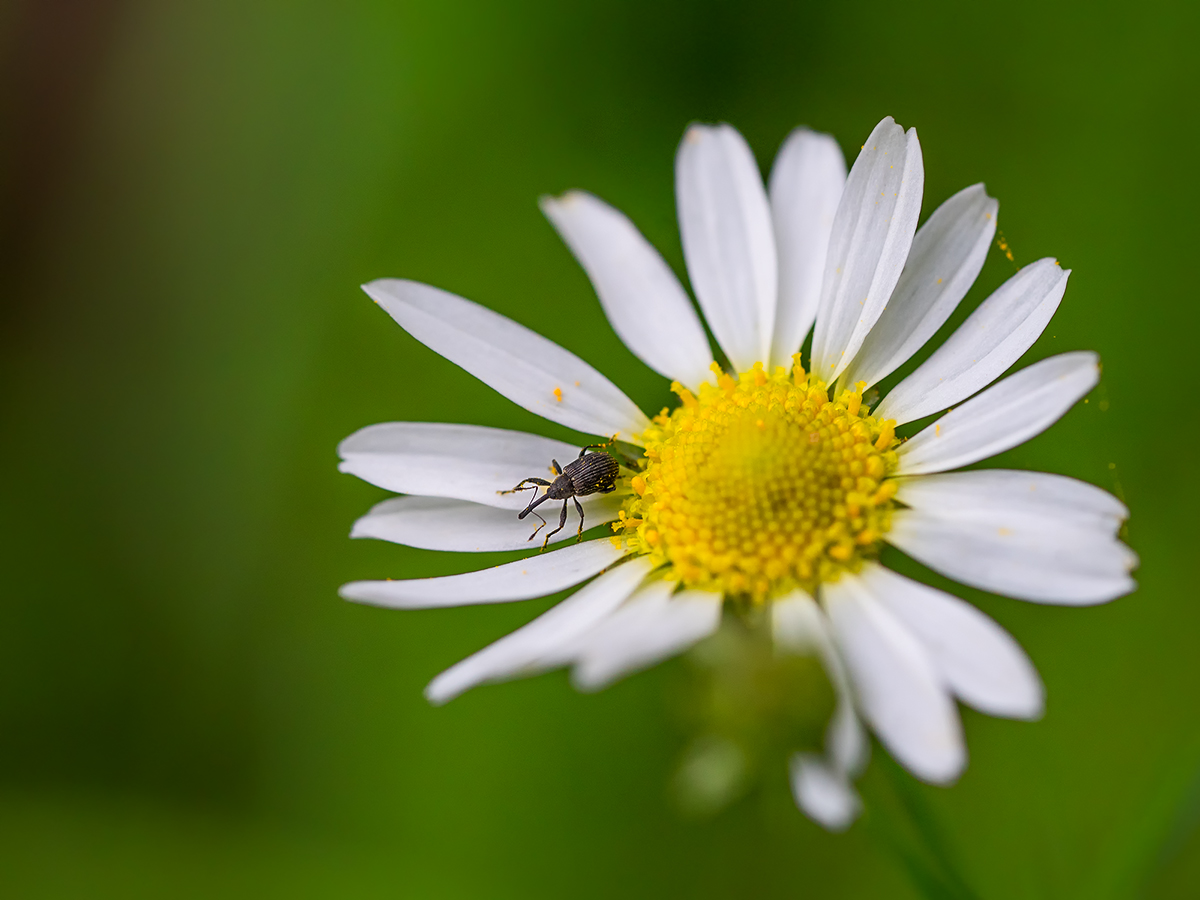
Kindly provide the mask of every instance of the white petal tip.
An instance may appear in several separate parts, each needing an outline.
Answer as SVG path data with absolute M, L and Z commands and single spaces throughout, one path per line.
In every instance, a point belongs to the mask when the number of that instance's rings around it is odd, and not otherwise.
M 450 696 L 443 696 L 428 689 L 423 693 L 427 701 L 431 706 L 439 707 L 444 705 L 454 698 Z
M 1108 587 L 1097 589 L 1090 593 L 1079 594 L 1065 598 L 1059 597 L 1044 598 L 1039 596 L 1022 597 L 1018 599 L 1027 599 L 1037 602 L 1043 602 L 1056 605 L 1096 606 L 1108 603 L 1126 596 L 1134 592 L 1138 587 L 1137 582 L 1132 578 L 1127 576 L 1123 578 L 1112 579 Z
M 570 679 L 573 687 L 581 693 L 596 693 L 611 685 L 616 679 L 614 675 L 597 666 L 591 666 L 584 664 L 578 664 L 573 668 Z
M 542 195 L 538 201 L 539 207 L 548 218 L 563 208 L 580 202 L 583 198 L 582 192 L 572 189 L 558 196 L 550 195 Z
M 793 759 L 791 767 L 793 795 L 798 807 L 810 818 L 830 831 L 839 832 L 846 830 L 858 816 L 861 809 L 860 799 L 844 775 L 834 772 L 824 761 L 812 756 L 799 756 Z
M 938 748 L 929 752 L 923 759 L 899 760 L 916 778 L 931 784 L 945 786 L 955 783 L 965 770 L 967 762 L 966 750 L 961 744 L 952 748 Z
M 361 594 L 363 582 L 351 582 L 343 585 L 338 588 L 338 595 L 341 599 L 352 602 L 363 602 Z
M 463 689 L 445 683 L 440 676 L 431 681 L 426 687 L 423 693 L 427 701 L 434 706 L 442 706 L 454 699 L 462 693 Z
M 1100 602 L 1106 602 L 1123 597 L 1135 592 L 1138 587 L 1137 581 L 1130 577 L 1124 579 L 1116 593 Z M 1136 561 L 1131 568 L 1136 568 Z
M 1039 679 L 1025 686 L 1025 690 L 1011 689 L 1007 692 L 1007 696 L 999 696 L 985 700 L 981 698 L 960 697 L 966 704 L 987 715 L 1019 721 L 1037 721 L 1043 717 L 1045 708 L 1045 694 Z
M 1038 721 L 1044 716 L 1045 708 L 1044 695 L 1040 694 L 1022 707 L 1011 710 L 1006 717 L 1022 721 Z

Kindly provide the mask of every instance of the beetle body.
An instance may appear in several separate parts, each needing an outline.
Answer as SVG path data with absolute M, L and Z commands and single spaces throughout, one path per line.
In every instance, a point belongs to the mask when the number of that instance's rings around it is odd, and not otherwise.
M 553 499 L 563 499 L 601 493 L 608 493 L 615 489 L 615 481 L 619 474 L 619 464 L 611 455 L 601 452 L 594 452 L 579 457 L 563 468 L 561 473 L 549 487 L 547 494 Z
M 531 513 L 542 518 L 533 510 L 547 500 L 563 500 L 558 527 L 547 534 L 542 546 L 543 550 L 551 538 L 565 527 L 569 500 L 573 501 L 580 518 L 577 541 L 581 539 L 584 522 L 584 512 L 578 498 L 598 493 L 610 493 L 615 490 L 620 468 L 618 461 L 608 453 L 600 452 L 599 448 L 609 446 L 605 444 L 583 447 L 578 458 L 562 468 L 556 460 L 552 460 L 553 469 L 557 475 L 553 483 L 537 477 L 525 479 L 508 493 L 523 490 L 532 490 L 536 493 L 538 487 L 546 487 L 546 493 L 536 497 L 517 516 L 521 520 Z M 530 537 L 530 541 L 546 523 L 544 519 Z

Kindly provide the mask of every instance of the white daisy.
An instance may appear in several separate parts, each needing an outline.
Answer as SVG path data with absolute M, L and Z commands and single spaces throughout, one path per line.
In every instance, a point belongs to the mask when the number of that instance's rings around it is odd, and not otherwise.
M 1064 352 L 995 382 L 1040 336 L 1063 296 L 1069 273 L 1048 257 L 1024 267 L 983 302 L 948 340 L 869 411 L 862 394 L 913 356 L 945 323 L 979 273 L 995 232 L 998 203 L 976 184 L 947 199 L 918 230 L 924 173 L 917 135 L 886 117 L 872 132 L 848 175 L 837 143 L 828 136 L 797 129 L 782 146 L 765 190 L 746 141 L 729 125 L 690 127 L 675 160 L 678 214 L 689 279 L 730 371 L 717 365 L 699 316 L 671 269 L 626 217 L 589 193 L 544 200 L 542 208 L 588 273 L 613 328 L 638 357 L 669 380 L 681 403 L 650 419 L 605 377 L 571 352 L 483 306 L 426 285 L 384 278 L 363 288 L 410 334 L 519 405 L 578 432 L 622 440 L 642 449 L 636 464 L 622 469 L 615 492 L 580 497 L 588 526 L 614 523 L 598 537 L 486 570 L 441 578 L 353 582 L 340 591 L 348 600 L 405 609 L 523 600 L 586 584 L 548 612 L 437 676 L 425 694 L 440 704 L 479 684 L 570 665 L 576 686 L 592 690 L 688 648 L 717 629 L 727 599 L 739 610 L 766 613 L 778 653 L 818 653 L 839 696 L 822 755 L 795 755 L 791 780 L 800 808 L 830 828 L 846 827 L 859 809 L 852 783 L 868 750 L 860 718 L 917 778 L 951 783 L 967 759 L 955 700 L 997 716 L 1036 718 L 1042 711 L 1043 689 L 1031 662 L 1009 635 L 972 605 L 884 568 L 875 560 L 884 541 L 958 582 L 1029 601 L 1073 605 L 1101 603 L 1131 591 L 1136 556 L 1116 538 L 1127 511 L 1117 499 L 1090 485 L 1057 475 L 1001 470 L 950 472 L 1012 448 L 1046 429 L 1098 382 L 1099 361 L 1093 352 Z M 466 425 L 391 423 L 366 427 L 341 443 L 342 470 L 405 496 L 381 502 L 355 524 L 352 534 L 445 551 L 534 550 L 527 521 L 517 519 L 530 494 L 504 492 L 558 460 L 575 460 L 579 448 L 535 435 Z M 908 440 L 896 439 L 895 427 L 955 407 Z M 813 329 L 810 370 L 797 353 Z M 555 543 L 575 536 L 574 526 L 552 536 Z

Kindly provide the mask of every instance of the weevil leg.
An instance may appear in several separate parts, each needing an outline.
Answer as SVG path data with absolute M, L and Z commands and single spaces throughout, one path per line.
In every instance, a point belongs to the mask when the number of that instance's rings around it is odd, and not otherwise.
M 615 434 L 603 443 L 588 445 L 581 449 L 579 456 L 580 459 L 585 455 L 588 450 L 601 450 L 613 446 L 616 442 L 617 434 Z
M 564 498 L 558 527 L 547 534 L 542 546 L 542 550 L 546 549 L 550 538 L 562 530 L 565 526 L 567 515 L 567 500 Z
M 535 511 L 529 511 L 540 520 L 540 524 L 536 527 L 534 531 L 527 540 L 531 541 L 541 529 L 547 525 L 546 520 L 539 514 Z
M 548 494 L 543 494 L 542 496 L 531 501 L 529 505 L 518 516 L 519 519 L 524 519 L 527 515 L 531 513 L 537 517 L 541 523 L 527 539 L 531 541 L 541 529 L 546 526 L 547 522 L 542 516 L 535 511 L 535 507 L 550 498 Z
M 577 535 L 577 543 L 581 541 L 582 537 L 582 533 L 584 526 L 584 511 L 578 499 L 576 498 L 572 498 L 579 515 L 580 520 Z M 564 504 L 564 515 L 565 513 L 565 502 Z M 615 488 L 610 488 L 611 490 Z M 607 493 L 608 491 L 603 492 Z
M 512 489 L 504 491 L 496 492 L 501 495 L 507 495 L 519 491 L 532 489 L 536 491 L 536 486 L 549 486 L 551 482 L 538 478 L 526 478 L 522 482 Z
M 556 460 L 552 459 L 552 465 L 554 470 L 557 475 L 562 475 L 563 471 L 559 464 Z

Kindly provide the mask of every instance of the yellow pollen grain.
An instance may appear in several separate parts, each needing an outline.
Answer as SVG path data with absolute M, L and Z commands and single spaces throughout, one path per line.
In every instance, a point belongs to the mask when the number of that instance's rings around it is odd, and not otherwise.
M 553 394 L 557 402 L 562 402 L 563 398 L 563 393 L 561 388 L 556 386 L 553 390 Z
M 796 353 L 791 368 L 777 367 L 769 374 L 761 363 L 734 377 L 713 365 L 716 384 L 704 382 L 696 394 L 675 383 L 671 388 L 680 398 L 680 407 L 661 413 L 641 436 L 646 450 L 614 530 L 624 535 L 630 547 L 666 567 L 667 575 L 685 584 L 745 596 L 758 604 L 799 587 L 810 591 L 876 554 L 881 536 L 888 531 L 896 488 L 895 422 L 876 420 L 862 401 L 863 382 L 831 399 L 826 384 L 806 374 Z

